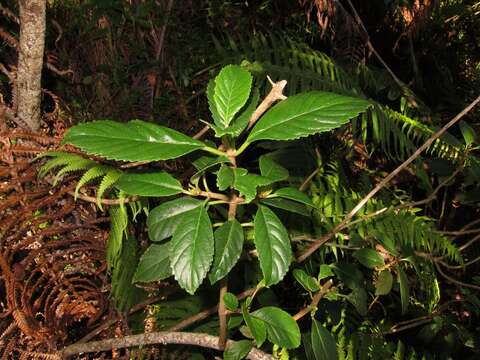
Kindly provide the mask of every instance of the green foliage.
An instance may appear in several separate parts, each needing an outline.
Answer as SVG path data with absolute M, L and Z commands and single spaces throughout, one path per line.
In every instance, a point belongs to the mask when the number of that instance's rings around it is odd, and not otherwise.
M 123 170 L 75 155 L 53 153 L 41 173 L 60 167 L 60 175 L 70 171 L 85 171 L 76 188 L 103 177 L 97 190 L 97 199 L 108 193 L 120 199 L 133 195 L 159 202 L 147 215 L 146 225 L 151 243 L 139 259 L 137 243 L 129 235 L 129 222 L 143 205 L 135 204 L 130 215 L 124 205 L 109 208 L 112 223 L 107 252 L 109 269 L 112 273 L 112 295 L 121 310 L 128 309 L 140 296 L 132 283 L 149 283 L 173 278 L 189 295 L 176 302 L 166 303 L 157 315 L 167 326 L 199 312 L 202 289 L 207 290 L 209 299 L 217 281 L 228 278 L 229 290 L 221 300 L 233 314 L 229 323 L 230 335 L 248 337 L 225 349 L 224 358 L 243 359 L 254 343 L 258 348 L 269 342 L 278 356 L 293 354 L 318 359 L 393 358 L 402 352 L 401 346 L 372 335 L 389 329 L 392 324 L 386 320 L 393 308 L 395 318 L 421 311 L 431 315 L 438 309 L 440 298 L 438 281 L 432 267 L 432 257 L 461 263 L 460 251 L 448 238 L 437 231 L 433 216 L 408 205 L 413 199 L 394 186 L 368 202 L 350 225 L 318 250 L 305 264 L 300 264 L 288 275 L 295 251 L 304 251 L 312 237 L 320 237 L 338 225 L 372 187 L 381 171 L 355 176 L 355 166 L 341 158 L 352 144 L 347 123 L 354 119 L 352 128 L 365 143 L 395 154 L 397 160 L 405 157 L 433 131 L 421 122 L 370 101 L 345 95 L 356 92 L 354 82 L 340 80 L 344 75 L 332 62 L 320 76 L 330 73 L 336 85 L 344 84 L 342 95 L 317 90 L 291 96 L 268 109 L 250 129 L 247 125 L 259 101 L 258 83 L 248 72 L 259 64 L 250 63 L 245 66 L 231 65 L 223 68 L 206 90 L 211 119 L 207 124 L 214 131 L 215 141 L 200 141 L 172 129 L 137 120 L 124 123 L 101 121 L 77 125 L 69 130 L 64 141 L 91 154 L 114 160 L 146 163 L 183 157 L 191 161 L 195 171 L 188 180 L 158 169 L 156 164 L 147 164 L 148 170 Z M 308 143 L 316 143 L 323 132 L 316 160 L 316 169 L 295 169 L 290 166 Z M 434 143 L 427 155 L 460 161 L 460 147 L 441 141 Z M 300 327 L 287 311 L 293 303 L 303 303 L 311 317 L 311 326 Z M 280 299 L 275 295 L 278 289 L 290 283 L 301 291 L 291 299 Z M 232 292 L 256 286 L 253 295 L 240 302 Z M 465 142 L 471 146 L 475 141 L 471 131 L 463 125 Z M 328 64 L 328 58 L 314 53 L 313 65 Z M 217 320 L 200 325 L 209 332 L 216 332 Z M 310 170 L 317 173 L 301 186 L 307 193 L 297 189 Z M 346 125 L 340 137 L 329 136 L 328 132 Z M 423 170 L 425 189 L 433 191 L 428 174 Z M 376 306 L 380 301 L 384 316 L 379 318 Z M 417 290 L 415 276 L 422 283 Z
M 292 256 L 291 246 L 288 233 L 286 229 L 274 212 L 265 206 L 259 206 L 255 218 L 254 226 L 255 234 L 255 243 L 260 263 L 266 286 L 275 284 L 282 280 L 289 268 Z
M 163 244 L 151 244 L 148 248 L 142 255 L 132 281 L 134 282 L 147 282 L 160 281 L 172 276 L 172 271 L 171 271 L 169 254 L 170 242 Z

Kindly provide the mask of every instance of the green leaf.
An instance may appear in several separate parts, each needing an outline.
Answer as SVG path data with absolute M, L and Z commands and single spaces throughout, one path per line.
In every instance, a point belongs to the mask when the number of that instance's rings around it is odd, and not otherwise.
M 459 124 L 460 125 L 460 129 L 464 138 L 466 145 L 469 145 L 476 141 L 477 136 L 475 130 L 466 122 L 462 120 L 461 120 Z
M 245 168 L 231 168 L 223 164 L 217 174 L 217 187 L 222 191 L 231 186 L 240 192 L 240 195 L 245 198 L 245 203 L 250 203 L 256 196 L 258 187 L 267 185 L 271 183 L 271 180 L 262 176 L 255 174 L 250 174 Z
M 208 156 L 203 156 L 192 162 L 192 164 L 197 170 L 197 171 L 190 179 L 190 183 L 195 183 L 205 171 L 219 164 L 228 162 L 230 161 L 227 157 L 223 156 L 214 157 Z
M 214 97 L 215 89 L 215 80 L 211 79 L 208 84 L 207 87 L 207 97 L 210 113 L 211 111 L 212 118 L 216 124 L 222 124 L 222 121 L 218 111 Z
M 284 198 L 299 202 L 311 207 L 315 207 L 312 201 L 306 194 L 295 188 L 291 187 L 286 187 L 277 190 L 277 191 L 270 196 L 275 196 Z
M 314 319 L 312 320 L 311 335 L 311 343 L 313 352 L 316 360 L 333 360 L 338 359 L 337 347 L 335 339 L 331 333 L 319 322 Z
M 297 322 L 293 319 L 291 315 L 279 308 L 275 307 L 264 307 L 250 314 L 255 318 L 263 321 L 266 327 L 268 339 L 273 343 L 279 346 L 284 347 L 289 349 L 296 348 L 300 345 L 301 339 L 301 334 Z
M 346 286 L 352 290 L 359 286 L 362 286 L 364 282 L 364 278 L 362 273 L 357 266 L 351 263 L 343 262 L 333 263 L 332 268 L 337 276 Z
M 164 280 L 172 275 L 169 257 L 169 251 L 170 244 L 151 244 L 141 257 L 133 278 L 133 282 L 148 282 Z
M 194 209 L 181 219 L 180 223 L 174 233 L 171 242 L 171 250 L 170 254 L 171 266 L 175 278 L 181 287 L 189 293 L 193 295 L 204 279 L 210 267 L 213 257 L 213 250 L 214 244 L 212 226 L 206 210 L 203 206 Z
M 255 216 L 254 223 L 254 240 L 258 254 L 259 259 L 266 286 L 273 285 L 282 280 L 288 270 L 291 261 L 292 255 L 291 247 L 288 233 L 284 226 L 272 210 L 264 206 L 260 205 Z
M 346 123 L 351 119 L 367 109 L 369 102 L 362 99 L 349 97 L 332 93 L 313 91 L 293 96 L 275 105 L 263 116 L 259 120 L 252 130 L 247 140 L 248 144 L 259 140 L 291 140 L 326 131 L 336 128 Z
M 378 266 L 383 266 L 384 264 L 384 258 L 376 251 L 372 249 L 368 248 L 363 248 L 353 253 L 353 257 L 354 257 L 363 265 L 369 268 L 374 268 Z
M 127 123 L 123 123 L 107 120 L 101 120 L 79 124 L 69 129 L 64 139 L 64 143 L 73 144 L 88 153 L 98 155 L 108 159 L 130 161 L 152 161 L 173 159 L 184 155 L 199 149 L 205 148 L 205 144 L 201 142 L 169 128 L 146 122 L 139 120 L 133 120 Z
M 313 277 L 309 275 L 304 271 L 300 269 L 294 269 L 293 271 L 293 275 L 303 288 L 307 290 L 307 291 L 314 292 L 319 291 L 320 287 L 317 280 Z
M 227 309 L 231 311 L 235 311 L 238 308 L 239 304 L 237 297 L 233 294 L 228 292 L 226 292 L 223 297 L 224 302 Z
M 334 276 L 334 274 L 330 266 L 326 265 L 327 264 L 322 264 L 320 267 L 318 278 L 319 281 L 328 277 Z
M 238 168 L 234 168 L 234 188 L 239 191 L 241 195 L 245 198 L 245 203 L 250 203 L 256 196 L 258 187 L 267 185 L 271 183 L 270 179 L 260 176 L 256 174 L 250 174 L 244 169 Z
M 223 359 L 226 360 L 240 360 L 245 358 L 251 350 L 253 345 L 251 341 L 247 340 L 240 340 L 242 341 L 238 341 L 227 347 L 223 354 Z
M 385 295 L 389 294 L 391 290 L 393 282 L 393 277 L 389 270 L 383 270 L 378 274 L 378 278 L 376 283 L 375 284 L 375 289 L 376 287 L 375 294 L 376 296 Z
M 242 312 L 243 318 L 251 334 L 255 340 L 257 347 L 261 347 L 264 342 L 266 338 L 266 328 L 265 324 L 262 320 L 252 317 L 249 313 L 247 307 L 244 302 L 242 305 Z
M 289 176 L 288 170 L 279 165 L 272 160 L 269 156 L 264 155 L 260 157 L 259 162 L 260 171 L 262 176 L 271 179 L 272 182 L 277 182 L 287 180 Z
M 352 290 L 352 291 L 348 296 L 347 298 L 350 302 L 356 309 L 358 313 L 362 316 L 366 316 L 367 314 L 367 295 L 366 291 L 363 287 L 357 286 L 355 286 Z
M 114 301 L 113 301 L 118 310 L 126 312 L 134 305 L 143 301 L 147 295 L 144 290 L 132 284 L 132 280 L 138 264 L 137 247 L 137 240 L 131 236 L 125 236 L 119 256 L 114 265 L 112 270 L 111 281 L 111 289 L 110 294 Z
M 257 106 L 260 97 L 258 89 L 254 89 L 253 94 L 245 110 L 235 119 L 233 121 L 228 128 L 224 129 L 214 125 L 212 125 L 213 130 L 214 129 L 216 137 L 221 137 L 225 135 L 230 135 L 234 137 L 240 136 L 243 131 L 247 126 L 249 121 Z
M 223 191 L 232 186 L 233 186 L 234 180 L 234 173 L 232 168 L 228 166 L 224 165 L 222 165 L 217 173 L 217 186 L 221 192 L 222 191 Z
M 151 197 L 158 197 L 175 195 L 181 193 L 183 189 L 181 183 L 172 176 L 166 172 L 159 172 L 155 173 L 131 174 L 124 173 L 114 185 L 127 194 Z
M 221 123 L 216 123 L 219 127 L 227 128 L 235 115 L 246 103 L 249 97 L 252 83 L 252 76 L 247 70 L 237 65 L 230 65 L 223 68 L 215 79 L 214 98 L 216 108 L 221 120 Z
M 409 302 L 409 288 L 408 279 L 405 273 L 402 268 L 398 267 L 397 268 L 397 275 L 398 273 L 397 280 L 398 281 L 400 288 L 400 293 L 402 310 L 402 314 L 405 314 L 408 308 Z
M 173 235 L 183 217 L 191 211 L 197 208 L 203 204 L 203 202 L 189 197 L 185 197 L 177 199 L 171 201 L 165 202 L 150 211 L 147 220 L 147 224 L 150 240 L 156 242 L 161 241 Z
M 272 207 L 278 208 L 283 210 L 295 213 L 306 217 L 310 217 L 310 212 L 305 205 L 290 200 L 279 198 L 267 198 L 260 201 L 260 202 L 265 205 Z
M 214 232 L 215 244 L 215 254 L 212 268 L 209 275 L 209 279 L 212 285 L 213 284 L 228 274 L 240 257 L 242 251 L 244 239 L 243 229 L 240 224 L 235 218 L 226 222 Z

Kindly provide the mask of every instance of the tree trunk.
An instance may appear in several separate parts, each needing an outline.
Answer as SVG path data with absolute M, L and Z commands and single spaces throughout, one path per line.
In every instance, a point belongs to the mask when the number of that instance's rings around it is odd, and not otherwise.
M 45 40 L 46 20 L 46 0 L 19 0 L 20 28 L 20 34 L 17 75 L 16 90 L 16 105 L 17 117 L 28 125 L 32 131 L 37 131 L 40 126 L 40 119 L 41 91 L 42 93 L 41 80 Z

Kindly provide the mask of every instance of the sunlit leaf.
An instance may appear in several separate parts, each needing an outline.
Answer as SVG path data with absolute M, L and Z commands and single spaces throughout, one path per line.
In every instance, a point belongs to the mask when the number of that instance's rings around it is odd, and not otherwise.
M 212 262 L 214 244 L 212 226 L 206 210 L 203 206 L 196 208 L 187 214 L 183 215 L 181 220 L 172 237 L 170 251 L 170 258 L 172 271 L 179 285 L 189 293 L 193 295 L 206 276 Z
M 139 120 L 133 120 L 127 123 L 123 123 L 107 120 L 101 120 L 78 124 L 69 129 L 64 138 L 64 143 L 75 145 L 87 153 L 96 155 L 115 160 L 134 161 L 152 161 L 173 159 L 205 147 L 203 143 L 172 129 Z
M 255 216 L 254 223 L 254 239 L 266 287 L 275 284 L 282 280 L 288 270 L 292 256 L 290 241 L 287 230 L 272 210 L 264 206 L 260 205 Z

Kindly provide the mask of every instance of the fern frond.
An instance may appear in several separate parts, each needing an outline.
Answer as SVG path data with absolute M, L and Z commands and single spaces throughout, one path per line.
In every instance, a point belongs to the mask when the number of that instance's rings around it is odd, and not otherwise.
M 246 39 L 239 35 L 224 34 L 220 40 L 214 36 L 213 40 L 216 48 L 225 63 L 236 63 L 243 60 L 243 64 L 260 79 L 260 88 L 264 90 L 267 85 L 266 74 L 274 78 L 281 78 L 288 80 L 287 94 L 295 94 L 302 91 L 317 89 L 327 91 L 332 91 L 345 94 L 358 94 L 359 92 L 355 83 L 344 70 L 340 67 L 328 56 L 318 51 L 312 49 L 307 45 L 292 39 L 287 34 L 275 35 L 271 33 L 260 33 L 250 39 Z
M 411 210 L 403 210 L 396 212 L 390 211 L 366 223 L 367 231 L 381 242 L 386 240 L 392 242 L 400 247 L 407 247 L 415 251 L 424 252 L 437 256 L 444 256 L 450 260 L 457 262 L 461 262 L 461 254 L 457 247 L 446 237 L 438 233 L 434 226 L 433 220 L 425 216 L 419 216 L 412 213 Z
M 107 171 L 107 172 L 103 178 L 97 190 L 97 195 L 96 197 L 97 201 L 97 205 L 102 211 L 103 209 L 100 200 L 105 192 L 107 190 L 111 187 L 112 187 L 122 174 L 122 172 L 116 169 L 112 168 Z
M 42 177 L 46 175 L 49 171 L 57 167 L 68 167 L 68 169 L 62 172 L 62 174 L 68 171 L 73 171 L 85 169 L 86 164 L 90 162 L 94 164 L 96 163 L 91 160 L 85 158 L 79 155 L 65 152 L 47 152 L 41 156 L 48 156 L 52 158 L 40 168 L 39 172 L 39 176 Z
M 122 250 L 123 240 L 126 235 L 126 231 L 128 223 L 128 215 L 125 206 L 113 206 L 109 208 L 110 222 L 110 231 L 107 246 L 107 252 L 106 256 L 107 262 L 109 269 L 115 266 L 120 256 L 121 250 Z
M 91 168 L 83 174 L 83 175 L 79 180 L 75 189 L 75 199 L 77 198 L 80 188 L 87 184 L 88 183 L 98 178 L 103 176 L 108 172 L 111 167 L 103 165 L 98 165 Z
M 132 280 L 138 263 L 137 244 L 135 238 L 131 236 L 126 236 L 124 240 L 112 271 L 112 281 L 111 296 L 114 300 L 116 307 L 121 311 L 125 311 L 135 304 L 141 302 L 146 296 L 145 291 L 133 285 Z

